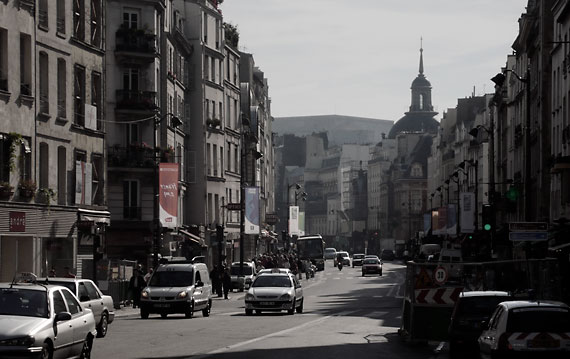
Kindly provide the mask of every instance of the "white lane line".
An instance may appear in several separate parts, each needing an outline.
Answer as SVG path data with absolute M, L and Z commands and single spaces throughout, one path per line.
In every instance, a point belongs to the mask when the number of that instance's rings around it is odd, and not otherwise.
M 225 352 L 250 344 L 267 339 L 273 337 L 282 335 L 287 333 L 296 331 L 302 328 L 317 324 L 330 318 L 335 317 L 348 315 L 358 312 L 356 311 L 345 311 L 334 315 L 331 315 L 307 322 L 297 326 L 284 330 L 266 335 L 242 342 L 238 343 L 215 350 L 202 355 L 194 356 L 193 355 L 193 359 L 201 359 L 206 358 L 212 355 L 219 354 Z

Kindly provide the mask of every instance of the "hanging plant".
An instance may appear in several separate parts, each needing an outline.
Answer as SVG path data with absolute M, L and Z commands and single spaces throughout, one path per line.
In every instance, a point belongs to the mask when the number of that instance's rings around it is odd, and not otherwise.
M 7 134 L 9 145 L 9 167 L 10 171 L 14 170 L 16 166 L 16 160 L 15 162 L 16 155 L 16 151 L 17 147 L 22 145 L 24 142 L 22 135 L 18 133 L 12 132 Z
M 48 209 L 49 209 L 52 202 L 56 197 L 56 191 L 50 188 L 40 188 L 38 191 L 38 193 L 42 196 L 48 207 Z

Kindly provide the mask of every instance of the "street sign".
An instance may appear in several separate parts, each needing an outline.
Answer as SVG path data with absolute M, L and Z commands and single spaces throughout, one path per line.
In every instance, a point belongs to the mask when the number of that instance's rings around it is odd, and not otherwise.
M 512 222 L 510 223 L 509 224 L 509 230 L 512 232 L 534 232 L 547 231 L 548 229 L 548 223 L 544 222 Z
M 446 282 L 448 278 L 448 274 L 446 268 L 442 267 L 443 266 L 439 266 L 435 269 L 434 274 L 434 279 L 437 284 L 442 285 Z
M 509 239 L 512 241 L 546 241 L 548 238 L 548 232 L 542 231 L 544 232 L 537 231 L 535 232 L 510 232 L 509 235 Z
M 233 211 L 238 211 L 242 209 L 242 207 L 241 203 L 228 203 L 226 206 L 227 209 Z

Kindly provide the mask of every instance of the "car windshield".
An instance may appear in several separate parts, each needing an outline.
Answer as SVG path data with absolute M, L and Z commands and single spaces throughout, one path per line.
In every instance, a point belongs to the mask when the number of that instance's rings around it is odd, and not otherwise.
M 288 276 L 268 276 L 264 275 L 257 278 L 253 283 L 252 287 L 292 287 L 292 283 Z
M 523 308 L 512 310 L 508 317 L 507 330 L 509 332 L 554 332 L 559 333 L 570 332 L 570 313 L 568 309 L 564 308 Z
M 346 252 L 340 252 L 341 256 L 344 258 L 348 258 L 349 256 L 350 255 Z
M 355 254 L 353 257 L 353 259 L 360 259 L 364 258 L 364 255 L 360 254 Z
M 4 289 L 0 290 L 0 315 L 11 315 L 48 318 L 47 293 L 48 292 L 44 291 L 14 288 L 12 289 Z
M 366 259 L 362 262 L 365 264 L 377 264 L 379 263 L 377 259 L 376 259 L 368 258 L 370 259 Z
M 253 268 L 250 266 L 244 265 L 243 268 L 243 275 L 252 275 L 253 273 Z M 240 273 L 240 267 L 239 265 L 237 266 L 232 265 L 231 270 L 231 275 L 239 275 Z
M 510 300 L 510 297 L 506 296 L 477 296 L 475 297 L 467 297 L 461 298 L 460 302 L 459 302 L 456 315 L 459 317 L 489 317 L 492 313 L 495 308 L 499 303 L 503 301 Z
M 158 271 L 160 272 L 155 272 L 150 281 L 149 286 L 160 287 L 185 287 L 193 285 L 193 271 Z

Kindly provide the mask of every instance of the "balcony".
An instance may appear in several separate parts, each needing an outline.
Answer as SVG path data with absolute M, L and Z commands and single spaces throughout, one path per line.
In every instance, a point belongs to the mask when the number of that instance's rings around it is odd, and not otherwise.
M 127 147 L 113 146 L 108 148 L 108 167 L 137 168 L 154 168 L 154 150 L 150 147 L 138 145 L 132 145 Z
M 116 90 L 116 110 L 120 110 L 144 112 L 153 111 L 157 108 L 156 97 L 156 92 L 152 91 L 128 90 Z
M 143 64 L 153 62 L 158 54 L 156 43 L 156 36 L 141 29 L 130 29 L 121 27 L 116 33 L 116 42 L 115 55 L 119 63 L 134 63 L 132 62 Z

